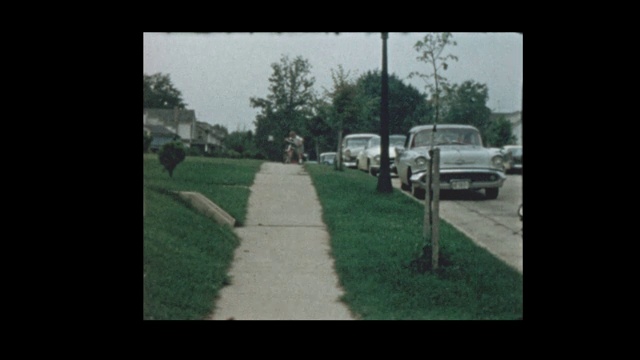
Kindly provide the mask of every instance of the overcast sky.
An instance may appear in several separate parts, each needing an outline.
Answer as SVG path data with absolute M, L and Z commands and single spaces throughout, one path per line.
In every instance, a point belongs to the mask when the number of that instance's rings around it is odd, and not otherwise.
M 354 79 L 370 70 L 382 70 L 382 40 L 379 33 L 287 33 L 278 35 L 274 33 L 210 33 L 206 34 L 188 33 L 143 33 L 143 73 L 149 75 L 157 73 L 169 74 L 174 87 L 180 90 L 188 109 L 194 110 L 198 121 L 223 125 L 231 132 L 239 130 L 254 130 L 254 120 L 260 109 L 250 107 L 250 97 L 267 97 L 272 63 L 279 62 L 282 55 L 287 55 L 292 59 L 300 55 L 311 63 L 311 76 L 316 79 L 314 89 L 320 94 L 332 88 L 331 71 L 341 65 Z M 449 68 L 442 74 L 453 84 L 470 80 L 487 85 L 489 94 L 488 107 L 494 112 L 520 111 L 523 79 L 523 35 L 518 33 L 452 33 L 457 45 L 446 47 L 445 52 L 458 56 L 458 61 L 449 62 Z M 413 47 L 426 33 L 390 33 L 387 41 L 388 51 L 388 71 L 425 94 L 424 79 L 406 79 L 411 71 L 430 72 L 426 64 L 415 60 L 418 54 Z

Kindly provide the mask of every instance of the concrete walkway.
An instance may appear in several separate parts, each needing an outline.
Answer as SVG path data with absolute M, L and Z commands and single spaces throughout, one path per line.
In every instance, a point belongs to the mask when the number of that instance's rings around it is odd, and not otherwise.
M 342 294 L 333 265 L 333 259 L 330 254 L 329 235 L 322 220 L 322 209 L 309 176 L 302 166 L 294 164 L 264 163 L 256 176 L 249 199 L 247 218 L 244 225 L 235 229 L 242 243 L 236 250 L 230 273 L 231 284 L 221 290 L 210 320 L 354 320 L 346 305 L 338 300 Z

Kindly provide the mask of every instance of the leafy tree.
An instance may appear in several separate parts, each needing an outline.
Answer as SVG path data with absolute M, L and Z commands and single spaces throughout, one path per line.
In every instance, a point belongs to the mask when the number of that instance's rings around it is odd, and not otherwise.
M 361 115 L 364 104 L 360 103 L 361 97 L 358 96 L 358 90 L 355 81 L 349 80 L 349 72 L 345 72 L 343 67 L 339 65 L 337 70 L 331 70 L 333 85 L 332 91 L 326 91 L 325 95 L 331 102 L 331 107 L 329 111 L 328 123 L 337 135 L 337 143 L 335 149 L 338 154 L 335 165 L 337 169 L 342 170 L 342 159 L 340 155 L 341 151 L 339 147 L 342 141 L 343 134 L 348 133 L 360 132 L 359 120 L 362 116 Z
M 311 136 L 311 140 L 309 144 L 309 148 L 310 158 L 318 158 L 320 153 L 330 151 L 335 151 L 338 142 L 335 131 L 330 123 L 332 107 L 326 100 L 320 98 L 315 101 L 313 106 L 314 114 L 313 116 L 307 124 L 307 133 Z
M 256 143 L 258 150 L 272 160 L 282 159 L 282 152 L 284 148 L 284 139 L 291 129 L 303 137 L 306 135 L 307 123 L 312 115 L 312 106 L 314 95 L 312 87 L 316 79 L 310 76 L 311 66 L 307 60 L 299 56 L 291 60 L 286 56 L 282 56 L 280 62 L 271 64 L 273 72 L 269 80 L 269 93 L 266 98 L 251 97 L 250 102 L 252 107 L 261 109 L 261 113 L 257 115 L 254 123 L 256 127 Z
M 430 90 L 435 104 L 435 123 L 439 123 L 439 115 L 440 111 L 439 107 L 441 88 L 447 84 L 447 79 L 439 74 L 439 70 L 446 71 L 448 67 L 447 61 L 451 60 L 458 61 L 457 57 L 451 54 L 443 55 L 444 49 L 449 45 L 457 45 L 457 42 L 453 41 L 451 33 L 446 32 L 444 33 L 427 33 L 424 38 L 416 43 L 414 47 L 419 54 L 417 60 L 426 63 L 430 68 L 430 73 L 411 72 L 409 77 L 420 77 L 426 81 L 426 88 Z
M 260 157 L 257 150 L 256 146 L 254 142 L 253 135 L 252 131 L 238 131 L 230 133 L 224 140 L 224 145 L 228 150 L 228 154 L 235 154 L 231 157 L 236 157 L 235 153 L 238 157 L 253 158 Z
M 392 73 L 388 78 L 389 88 L 389 134 L 404 134 L 413 126 L 425 123 L 431 112 L 431 108 L 425 100 L 425 95 L 410 85 L 405 84 L 402 80 Z M 357 82 L 358 91 L 360 98 L 359 102 L 364 105 L 361 112 L 362 118 L 359 131 L 377 133 L 380 127 L 380 119 L 381 75 L 379 71 L 369 71 L 360 77 Z
M 173 172 L 177 165 L 182 162 L 185 158 L 186 154 L 184 147 L 182 143 L 178 141 L 173 141 L 163 145 L 159 152 L 159 161 L 169 173 L 170 177 L 172 177 Z
M 445 100 L 447 111 L 443 118 L 445 123 L 469 124 L 478 128 L 481 132 L 483 138 L 487 138 L 489 129 L 491 110 L 487 107 L 488 95 L 488 90 L 487 85 L 468 80 L 458 86 L 457 84 L 447 88 Z
M 152 75 L 143 74 L 143 108 L 173 109 L 174 108 L 185 109 L 186 105 L 182 98 L 182 94 L 179 90 L 175 88 L 170 79 L 169 74 L 156 73 Z
M 493 121 L 489 124 L 487 133 L 487 137 L 485 141 L 485 146 L 498 147 L 502 147 L 502 146 L 515 143 L 517 140 L 513 134 L 512 125 L 504 116 L 500 116 L 497 120 Z

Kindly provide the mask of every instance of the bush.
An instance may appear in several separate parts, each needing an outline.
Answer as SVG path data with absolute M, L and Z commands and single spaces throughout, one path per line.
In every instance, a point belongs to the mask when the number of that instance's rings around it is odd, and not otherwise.
M 238 159 L 242 157 L 242 154 L 237 151 L 231 149 L 227 151 L 226 156 L 233 159 Z
M 194 146 L 187 148 L 187 155 L 190 156 L 205 156 L 205 154 L 204 150 L 200 147 L 192 147 Z
M 159 161 L 169 173 L 170 177 L 172 177 L 172 174 L 176 166 L 185 159 L 186 154 L 185 149 L 182 143 L 177 141 L 173 141 L 163 145 L 159 152 Z

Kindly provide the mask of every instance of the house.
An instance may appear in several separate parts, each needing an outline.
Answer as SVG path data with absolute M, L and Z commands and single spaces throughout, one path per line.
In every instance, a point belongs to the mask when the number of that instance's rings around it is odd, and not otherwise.
M 176 109 L 144 109 L 143 113 L 144 123 L 145 126 L 152 125 L 157 125 L 162 126 L 180 137 L 183 143 L 186 147 L 190 147 L 193 138 L 194 138 L 196 123 L 195 110 L 180 109 L 174 108 Z
M 204 122 L 196 121 L 195 135 L 190 146 L 200 148 L 203 153 L 212 153 L 216 149 L 222 147 L 222 140 L 223 134 L 220 134 L 218 130 L 208 123 Z
M 179 136 L 165 127 L 161 125 L 143 125 L 143 129 L 146 133 L 152 137 L 152 140 L 149 149 L 152 152 L 156 152 L 165 144 L 172 141 L 181 139 Z
M 205 153 L 211 153 L 217 148 L 222 146 L 222 139 L 224 135 L 211 125 L 205 122 L 197 121 L 194 110 L 182 109 L 158 109 L 148 108 L 143 110 L 143 124 L 145 131 L 153 137 L 151 146 L 151 150 L 154 151 L 165 143 L 174 139 L 180 139 L 186 147 L 200 148 Z
M 516 145 L 522 145 L 522 115 L 521 111 L 516 111 L 509 113 L 492 113 L 490 117 L 490 121 L 494 121 L 501 117 L 503 117 L 507 120 L 512 124 L 512 132 L 516 139 Z

